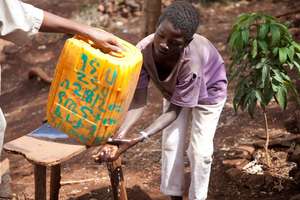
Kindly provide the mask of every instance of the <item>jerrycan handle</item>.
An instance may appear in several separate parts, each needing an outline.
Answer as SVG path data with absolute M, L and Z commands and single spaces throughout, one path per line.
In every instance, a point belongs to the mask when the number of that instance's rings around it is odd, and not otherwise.
M 119 52 L 111 51 L 106 54 L 108 54 L 115 57 L 120 58 L 126 57 L 125 56 L 125 49 L 124 45 L 121 44 L 123 48 L 122 47 L 122 52 Z M 83 40 L 84 41 L 92 46 L 96 45 L 95 44 L 93 41 L 85 37 L 79 35 L 75 35 L 74 38 L 79 40 Z M 120 39 L 119 41 L 118 39 L 119 44 L 121 43 Z M 99 49 L 99 50 L 103 53 L 105 52 L 101 51 L 101 49 Z

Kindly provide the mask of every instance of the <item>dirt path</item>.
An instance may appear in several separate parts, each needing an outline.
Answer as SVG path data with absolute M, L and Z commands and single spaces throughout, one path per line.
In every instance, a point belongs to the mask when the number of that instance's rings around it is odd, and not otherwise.
M 6 56 L 4 60 L 3 85 L 3 94 L 0 98 L 0 105 L 5 112 L 8 123 L 5 141 L 9 141 L 27 133 L 40 125 L 45 115 L 45 107 L 49 86 L 36 80 L 28 80 L 27 75 L 30 67 L 42 67 L 48 74 L 52 74 L 60 51 L 67 36 L 52 34 L 40 34 L 33 38 L 33 44 L 24 47 L 8 46 L 1 53 Z M 228 169 L 221 164 L 225 154 L 223 150 L 241 141 L 246 140 L 258 129 L 263 127 L 262 118 L 259 112 L 255 120 L 250 119 L 247 114 L 240 113 L 236 116 L 233 111 L 231 103 L 232 97 L 232 91 L 230 90 L 228 99 L 220 121 L 220 125 L 215 138 L 215 154 L 209 191 L 209 200 L 236 200 L 241 199 L 245 200 L 260 199 L 280 200 L 287 199 L 298 192 L 294 187 L 285 187 L 281 192 L 275 191 L 262 191 L 257 189 L 243 187 L 230 179 L 225 172 Z M 125 176 L 130 200 L 160 200 L 167 199 L 159 192 L 160 172 L 160 136 L 158 135 L 145 143 L 140 144 L 125 154 L 124 159 Z M 199 32 L 211 40 L 220 51 L 228 64 L 229 59 L 225 47 L 226 42 L 233 20 L 239 13 L 249 11 L 261 11 L 277 15 L 295 8 L 291 1 L 253 0 L 251 1 L 238 1 L 234 3 L 222 4 L 216 3 L 206 7 L 201 7 L 203 25 L 199 28 Z M 96 200 L 95 199 L 107 200 L 111 199 L 111 190 L 107 172 L 105 166 L 95 164 L 90 157 L 95 149 L 90 149 L 87 153 L 63 164 L 62 175 L 62 181 L 75 180 L 91 180 L 80 184 L 65 185 L 61 188 L 60 199 Z M 20 156 L 5 153 L 4 157 L 10 158 L 13 191 L 21 199 L 33 199 L 33 171 L 31 165 Z M 79 1 L 73 0 L 64 1 L 52 0 L 27 0 L 29 2 L 48 10 L 67 17 L 74 16 L 79 12 L 80 6 L 98 2 L 94 0 Z M 137 126 L 133 127 L 131 132 L 133 136 L 137 130 L 148 125 L 150 121 L 157 117 L 161 109 L 160 95 L 157 90 L 153 89 L 154 92 L 150 94 L 150 102 L 144 116 L 140 120 Z M 131 19 L 119 29 L 112 29 L 120 36 L 134 43 L 139 39 L 138 28 L 141 22 Z M 269 111 L 274 120 L 269 124 L 272 128 L 284 131 L 283 122 L 289 115 L 289 110 L 283 113 L 275 107 Z M 185 174 L 188 180 L 189 170 L 187 165 Z

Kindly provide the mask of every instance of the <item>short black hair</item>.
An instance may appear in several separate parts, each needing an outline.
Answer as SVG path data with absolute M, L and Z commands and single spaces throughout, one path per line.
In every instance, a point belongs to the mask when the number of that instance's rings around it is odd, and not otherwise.
M 182 31 L 186 40 L 190 40 L 193 36 L 195 32 L 196 32 L 200 22 L 199 18 L 200 18 L 199 12 L 198 11 L 191 3 L 184 1 L 176 1 L 172 3 L 172 4 L 165 8 L 165 9 L 159 18 L 157 26 L 159 26 L 163 20 L 167 19 L 170 23 L 171 22 L 174 27 L 174 28 L 179 29 Z

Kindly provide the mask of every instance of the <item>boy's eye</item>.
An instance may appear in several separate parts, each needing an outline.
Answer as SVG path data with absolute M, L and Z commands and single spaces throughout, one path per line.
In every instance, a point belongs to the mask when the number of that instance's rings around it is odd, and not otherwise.
M 176 41 L 170 41 L 169 45 L 175 47 L 180 47 L 182 44 Z
M 164 38 L 163 34 L 159 33 L 156 34 L 161 38 Z

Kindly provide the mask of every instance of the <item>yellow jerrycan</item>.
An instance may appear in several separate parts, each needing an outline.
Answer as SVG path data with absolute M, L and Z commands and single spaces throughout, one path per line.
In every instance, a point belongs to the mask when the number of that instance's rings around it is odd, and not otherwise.
M 87 41 L 75 37 L 67 40 L 62 51 L 57 64 L 53 81 L 50 89 L 47 106 L 47 119 L 49 124 L 53 127 L 65 133 L 70 137 L 75 139 L 82 144 L 89 145 L 97 145 L 105 143 L 107 139 L 116 133 L 124 118 L 134 94 L 142 64 L 142 54 L 135 46 L 119 38 L 118 40 L 124 50 L 119 54 L 106 54 L 95 48 Z

